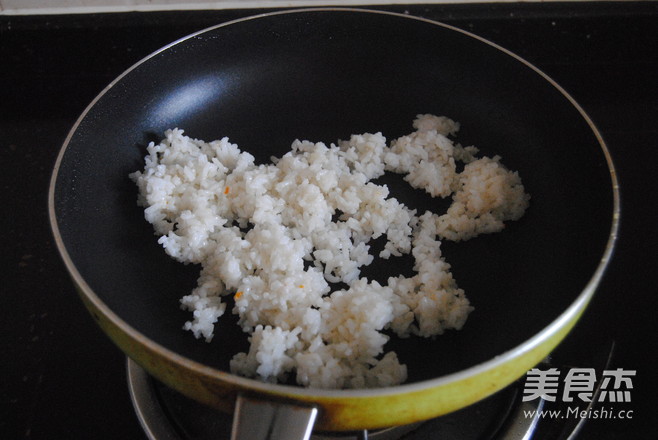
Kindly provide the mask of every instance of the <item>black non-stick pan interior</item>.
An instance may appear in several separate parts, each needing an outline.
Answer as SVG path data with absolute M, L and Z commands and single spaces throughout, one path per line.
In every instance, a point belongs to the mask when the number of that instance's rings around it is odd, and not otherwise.
M 147 142 L 160 139 L 165 129 L 180 127 L 190 136 L 210 140 L 227 136 L 262 162 L 286 152 L 295 138 L 331 143 L 355 133 L 380 131 L 389 139 L 411 132 L 414 116 L 423 112 L 449 116 L 462 124 L 456 141 L 479 147 L 483 155 L 500 155 L 507 166 L 519 172 L 532 199 L 526 215 L 500 233 L 442 246 L 457 281 L 476 308 L 464 328 L 429 340 L 414 338 L 389 343 L 409 367 L 410 381 L 427 379 L 475 365 L 517 346 L 550 323 L 575 300 L 596 270 L 608 242 L 612 222 L 613 200 L 609 166 L 595 131 L 568 98 L 541 74 L 511 55 L 472 36 L 447 27 L 407 17 L 368 12 L 318 10 L 261 17 L 211 29 L 174 44 L 138 64 L 102 94 L 73 131 L 58 171 L 55 192 L 55 214 L 64 245 L 79 273 L 103 302 L 128 324 L 157 343 L 194 360 L 225 370 L 232 355 L 247 348 L 245 337 L 228 314 L 223 316 L 209 345 L 181 329 L 189 314 L 179 309 L 178 300 L 195 286 L 200 267 L 178 264 L 165 255 L 137 203 L 137 188 L 127 176 L 142 167 Z M 446 203 L 404 190 L 399 197 L 419 210 L 445 209 Z M 405 269 L 400 261 L 370 267 L 363 273 L 382 280 Z M 392 187 L 403 186 L 395 176 L 389 178 Z

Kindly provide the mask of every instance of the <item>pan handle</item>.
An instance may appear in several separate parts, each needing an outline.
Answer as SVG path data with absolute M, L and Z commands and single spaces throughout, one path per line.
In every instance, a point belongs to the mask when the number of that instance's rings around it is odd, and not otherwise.
M 286 403 L 273 402 L 260 399 L 251 398 L 241 394 L 237 398 L 233 420 L 231 440 L 309 440 L 317 414 L 317 408 L 300 406 Z

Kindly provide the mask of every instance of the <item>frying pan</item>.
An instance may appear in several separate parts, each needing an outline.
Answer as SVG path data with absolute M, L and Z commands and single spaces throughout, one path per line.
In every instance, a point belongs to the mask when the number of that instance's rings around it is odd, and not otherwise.
M 562 88 L 533 66 L 508 51 L 471 34 L 446 25 L 414 17 L 376 11 L 332 8 L 275 12 L 219 25 L 179 40 L 140 61 L 109 85 L 86 109 L 68 135 L 54 168 L 49 197 L 50 219 L 57 246 L 85 305 L 103 330 L 129 356 L 159 380 L 190 397 L 224 411 L 240 410 L 236 419 L 247 416 L 249 405 L 273 402 L 274 408 L 312 408 L 316 429 L 338 431 L 377 428 L 405 424 L 445 414 L 475 402 L 510 384 L 546 357 L 567 334 L 587 306 L 612 254 L 618 225 L 619 199 L 613 165 L 603 140 L 588 116 Z M 209 345 L 181 329 L 189 314 L 180 310 L 178 300 L 195 286 L 200 267 L 180 264 L 166 256 L 136 203 L 137 189 L 127 175 L 142 168 L 147 142 L 160 139 L 167 128 L 182 127 L 187 135 L 209 141 L 227 136 L 262 163 L 287 152 L 294 138 L 331 143 L 355 133 L 381 131 L 389 140 L 412 131 L 412 119 L 419 113 L 446 115 L 462 123 L 457 140 L 464 145 L 476 145 L 484 156 L 500 155 L 508 167 L 519 172 L 532 199 L 526 215 L 500 232 L 457 243 L 445 242 L 442 249 L 457 281 L 475 308 L 463 329 L 433 338 L 391 339 L 385 349 L 394 350 L 408 367 L 409 379 L 404 385 L 368 390 L 309 390 L 289 384 L 268 384 L 228 373 L 228 362 L 235 353 L 247 350 L 247 339 L 228 312 L 218 323 L 214 340 Z M 392 177 L 389 183 L 394 194 L 416 209 L 442 211 L 446 203 L 406 189 Z M 381 263 L 364 271 L 364 276 L 385 281 L 386 277 L 407 270 L 402 260 L 392 266 Z

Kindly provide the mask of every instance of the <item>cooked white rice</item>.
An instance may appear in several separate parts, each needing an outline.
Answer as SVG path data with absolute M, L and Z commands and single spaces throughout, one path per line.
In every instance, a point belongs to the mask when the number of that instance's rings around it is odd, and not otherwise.
M 167 130 L 161 144 L 150 143 L 144 170 L 131 175 L 139 187 L 139 202 L 166 252 L 178 261 L 203 265 L 196 289 L 181 299 L 182 307 L 192 313 L 183 328 L 210 342 L 218 320 L 225 312 L 227 296 L 234 296 L 233 313 L 239 315 L 239 323 L 249 335 L 250 351 L 236 354 L 229 365 L 233 373 L 271 382 L 288 380 L 292 374 L 299 385 L 324 388 L 388 387 L 406 381 L 407 371 L 394 352 L 384 352 L 389 330 L 399 336 L 435 337 L 450 329 L 461 329 L 473 307 L 450 273 L 450 266 L 441 255 L 441 240 L 464 240 L 503 229 L 505 221 L 521 218 L 530 200 L 517 174 L 506 169 L 498 158 L 477 157 L 476 147 L 463 147 L 449 139 L 459 130 L 459 124 L 445 117 L 419 115 L 413 124 L 415 131 L 388 144 L 382 133 L 354 135 L 348 140 L 329 145 L 296 140 L 288 153 L 266 165 L 254 164 L 254 157 L 225 138 L 208 143 L 185 136 L 182 129 Z M 388 187 L 371 182 L 386 172 L 404 173 L 406 182 L 436 197 L 452 197 L 453 201 L 446 214 L 418 213 L 389 196 Z M 416 275 L 391 277 L 385 286 L 360 276 L 360 269 L 375 261 L 368 242 L 383 235 L 387 241 L 378 259 L 412 253 Z M 332 290 L 332 283 L 343 282 L 350 288 Z M 466 164 L 458 173 L 457 161 Z

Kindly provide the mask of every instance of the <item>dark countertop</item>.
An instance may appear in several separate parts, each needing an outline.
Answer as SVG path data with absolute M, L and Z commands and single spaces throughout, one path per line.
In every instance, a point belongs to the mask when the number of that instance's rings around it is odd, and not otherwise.
M 162 12 L 61 16 L 0 16 L 0 174 L 2 205 L 2 300 L 0 334 L 0 439 L 145 439 L 131 405 L 126 384 L 124 356 L 95 325 L 78 298 L 52 241 L 47 214 L 47 192 L 54 160 L 70 128 L 91 100 L 115 77 L 138 60 L 171 41 L 214 24 L 263 11 L 229 11 Z M 636 371 L 631 403 L 623 403 L 633 419 L 589 420 L 580 439 L 654 438 L 658 429 L 653 402 L 658 397 L 653 360 L 656 356 L 656 274 L 658 255 L 655 208 L 658 202 L 654 180 L 658 169 L 658 2 L 586 3 L 475 4 L 431 6 L 413 5 L 381 8 L 417 15 L 446 22 L 491 40 L 529 60 L 562 85 L 578 101 L 600 129 L 615 161 L 621 187 L 622 219 L 618 247 L 593 303 L 571 338 L 584 338 L 586 346 L 616 340 L 615 367 Z

